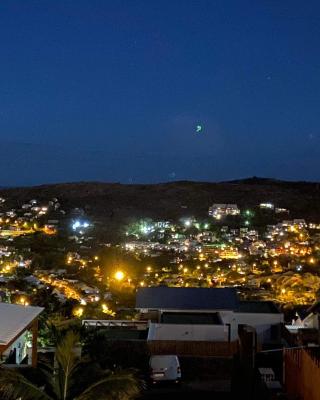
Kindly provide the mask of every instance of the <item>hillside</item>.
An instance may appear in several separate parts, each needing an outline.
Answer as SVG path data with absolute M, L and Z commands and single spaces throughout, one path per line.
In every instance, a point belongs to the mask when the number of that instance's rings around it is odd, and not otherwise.
M 34 198 L 46 200 L 56 196 L 67 211 L 77 207 L 83 208 L 94 219 L 109 225 L 108 229 L 114 229 L 120 224 L 133 218 L 148 217 L 156 219 L 174 219 L 187 216 L 205 217 L 209 206 L 214 202 L 219 203 L 236 203 L 241 207 L 255 206 L 261 202 L 272 202 L 277 206 L 291 209 L 290 217 L 300 217 L 320 221 L 320 183 L 278 181 L 270 179 L 251 178 L 242 180 L 218 183 L 196 182 L 185 181 L 150 185 L 130 185 L 115 183 L 85 182 L 60 184 L 4 189 L 0 189 L 0 196 L 5 197 L 10 204 L 15 205 Z

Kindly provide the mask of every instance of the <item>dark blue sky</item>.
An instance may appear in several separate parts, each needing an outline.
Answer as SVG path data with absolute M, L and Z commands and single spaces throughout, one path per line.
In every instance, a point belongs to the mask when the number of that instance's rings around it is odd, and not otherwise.
M 304 2 L 292 0 L 84 0 L 0 0 L 0 91 L 1 185 L 21 185 L 63 181 L 96 180 L 131 182 L 154 182 L 186 179 L 199 180 L 223 180 L 255 175 L 291 179 L 320 180 L 320 47 L 320 4 L 318 0 Z M 202 133 L 196 133 L 197 124 L 203 125 Z

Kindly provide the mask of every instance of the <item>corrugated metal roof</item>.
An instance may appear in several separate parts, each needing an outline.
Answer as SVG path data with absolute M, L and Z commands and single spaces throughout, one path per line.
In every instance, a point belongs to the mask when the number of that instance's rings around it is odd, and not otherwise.
M 9 343 L 33 321 L 43 310 L 41 307 L 25 306 L 0 302 L 0 345 L 5 345 Z
M 163 287 L 159 287 L 139 288 L 137 292 L 136 301 L 136 308 L 143 309 L 151 309 L 196 310 L 234 310 L 238 308 L 238 299 L 236 291 L 234 288 L 183 288 Z

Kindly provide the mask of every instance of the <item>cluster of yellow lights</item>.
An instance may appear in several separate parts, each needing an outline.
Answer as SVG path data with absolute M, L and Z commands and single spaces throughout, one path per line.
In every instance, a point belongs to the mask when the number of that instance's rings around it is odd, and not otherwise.
M 2 266 L 2 269 L 1 267 L 0 272 L 4 273 L 8 273 L 11 272 L 11 271 L 13 267 L 13 265 L 12 265 L 6 264 L 8 265 Z
M 102 305 L 102 312 L 110 316 L 115 316 L 115 312 L 110 309 L 104 302 Z
M 70 285 L 67 281 L 60 281 L 62 280 L 52 278 L 45 275 L 39 275 L 38 277 L 40 281 L 41 281 L 54 287 L 56 287 L 61 291 L 62 291 L 67 298 L 72 298 L 78 300 L 80 300 L 80 296 L 78 292 L 73 288 Z
M 23 296 L 22 296 L 18 299 L 17 304 L 18 304 L 26 306 L 29 306 L 30 304 L 28 300 Z

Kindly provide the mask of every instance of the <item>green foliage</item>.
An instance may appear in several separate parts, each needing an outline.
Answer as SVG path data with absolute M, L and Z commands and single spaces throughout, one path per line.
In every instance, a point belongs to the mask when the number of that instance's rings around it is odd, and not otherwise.
M 22 400 L 91 400 L 101 399 L 109 400 L 113 399 L 122 400 L 130 400 L 138 395 L 141 387 L 141 384 L 132 371 L 114 371 L 101 369 L 100 367 L 93 363 L 81 361 L 78 352 L 79 336 L 72 331 L 68 331 L 58 343 L 56 348 L 54 369 L 48 365 L 42 369 L 44 379 L 43 386 L 40 387 L 34 384 L 17 371 L 1 368 L 0 373 L 0 391 L 1 399 L 6 400 L 15 400 L 19 398 Z

